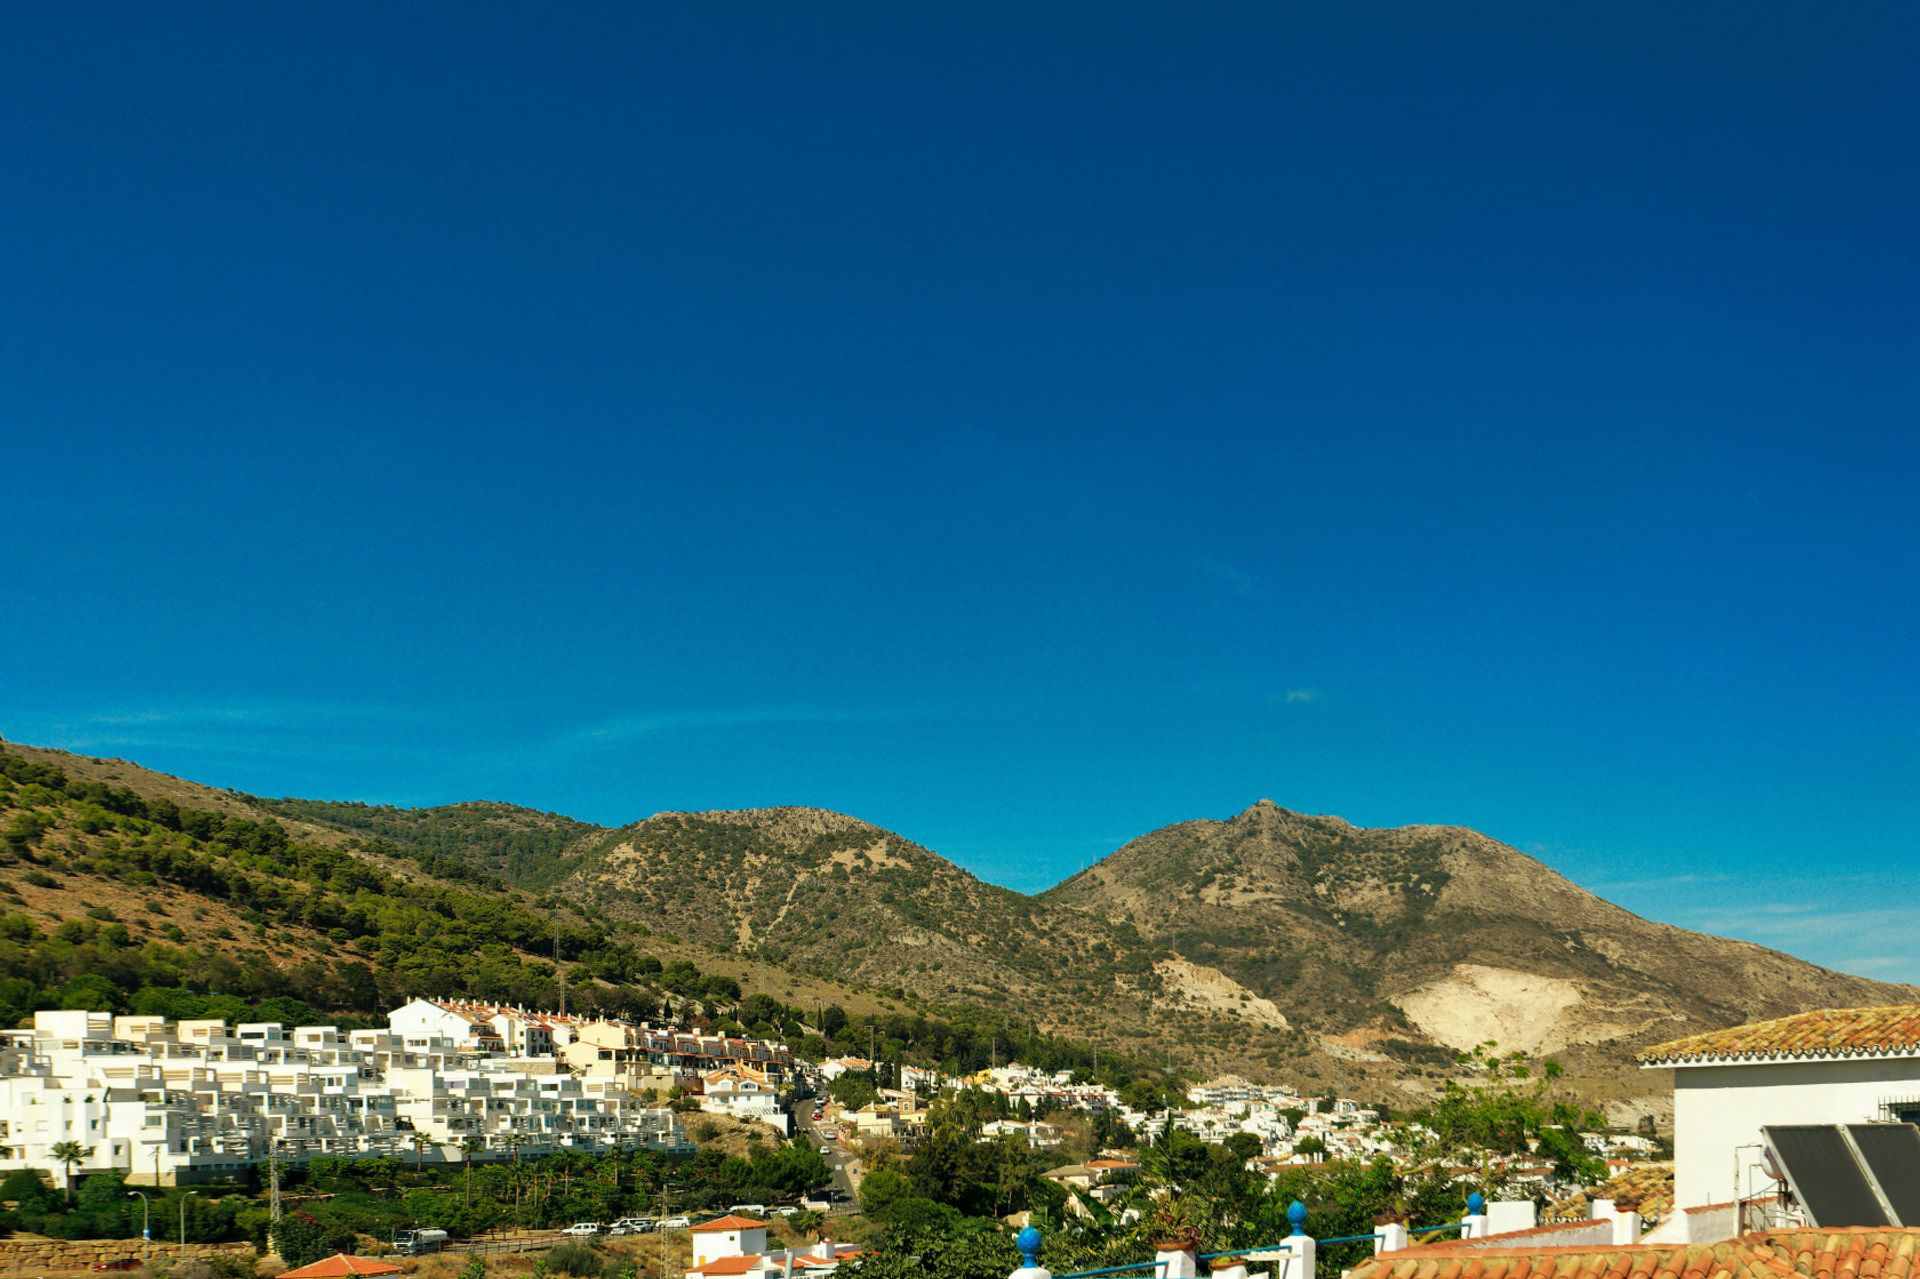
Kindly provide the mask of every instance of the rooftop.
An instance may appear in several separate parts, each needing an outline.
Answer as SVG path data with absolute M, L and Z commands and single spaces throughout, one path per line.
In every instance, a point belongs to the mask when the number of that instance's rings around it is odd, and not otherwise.
M 1792 1230 L 1747 1235 L 1721 1243 L 1552 1248 L 1544 1246 L 1465 1250 L 1457 1246 L 1413 1247 L 1364 1261 L 1351 1272 L 1351 1279 L 1915 1279 L 1915 1253 L 1920 1250 L 1920 1230 L 1864 1229 Z
M 767 1227 L 767 1222 L 735 1214 L 730 1214 L 720 1218 L 700 1223 L 691 1227 L 692 1232 L 731 1231 Z
M 1820 1010 L 1691 1036 L 1651 1047 L 1638 1054 L 1642 1065 L 1648 1067 L 1748 1061 L 1920 1055 L 1920 1005 L 1897 1005 L 1880 1007 Z

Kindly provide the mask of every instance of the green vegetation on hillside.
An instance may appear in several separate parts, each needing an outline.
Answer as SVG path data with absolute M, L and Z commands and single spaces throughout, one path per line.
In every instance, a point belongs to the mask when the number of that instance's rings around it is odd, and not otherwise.
M 1004 1010 L 966 1006 L 850 1016 L 835 1005 L 805 1010 L 761 993 L 745 998 L 737 981 L 680 959 L 664 963 L 628 938 L 645 939 L 643 927 L 609 922 L 586 908 L 547 898 L 532 901 L 494 880 L 452 882 L 397 874 L 360 852 L 293 839 L 279 822 L 218 813 L 66 776 L 61 769 L 0 749 L 0 863 L 31 888 L 102 882 L 142 889 L 167 888 L 229 908 L 251 935 L 198 921 L 204 936 L 190 937 L 171 913 L 121 919 L 104 906 L 45 926 L 26 912 L 17 888 L 0 876 L 0 1025 L 15 1025 L 37 1009 L 58 1008 L 307 1023 L 372 1018 L 414 996 L 460 996 L 550 1008 L 558 999 L 559 972 L 547 957 L 558 942 L 572 1009 L 645 1019 L 666 1015 L 718 1030 L 782 1038 L 814 1056 L 874 1052 L 895 1071 L 903 1062 L 972 1071 L 1017 1052 L 1032 1065 L 1092 1073 L 1096 1053 L 1085 1045 L 1048 1035 Z M 1161 1096 L 1169 1079 L 1117 1053 L 1099 1054 L 1100 1078 L 1149 1098 Z M 436 853 L 400 848 L 424 868 Z
M 0 866 L 13 865 L 29 886 L 57 887 L 71 877 L 92 877 L 137 888 L 172 888 L 229 908 L 263 941 L 308 940 L 310 953 L 298 962 L 276 962 L 263 944 L 241 944 L 233 934 L 190 940 L 178 922 L 133 921 L 147 934 L 138 940 L 128 923 L 99 908 L 45 931 L 23 910 L 0 915 L 0 1022 L 11 1024 L 36 1008 L 67 1007 L 184 1014 L 207 1009 L 207 998 L 250 1003 L 282 997 L 340 1013 L 376 1013 L 417 995 L 461 995 L 549 1007 L 557 996 L 558 972 L 540 956 L 556 946 L 574 981 L 573 1006 L 641 1017 L 654 1016 L 667 992 L 731 1003 L 740 996 L 737 983 L 680 965 L 669 968 L 583 914 L 566 924 L 502 889 L 403 878 L 350 851 L 292 840 L 282 826 L 142 797 L 130 789 L 71 781 L 61 770 L 0 749 Z M 20 895 L 10 883 L 0 890 L 0 909 Z
M 256 801 L 263 807 L 288 818 L 373 836 L 372 852 L 406 852 L 434 873 L 447 878 L 459 877 L 457 868 L 479 871 L 514 885 L 542 891 L 566 877 L 577 863 L 565 855 L 571 845 L 602 828 L 570 818 L 504 804 L 477 802 L 415 810 L 357 803 L 286 798 Z

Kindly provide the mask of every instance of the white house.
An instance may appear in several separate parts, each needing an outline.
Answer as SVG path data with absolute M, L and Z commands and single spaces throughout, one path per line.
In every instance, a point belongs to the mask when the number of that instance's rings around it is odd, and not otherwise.
M 765 1254 L 767 1250 L 767 1222 L 739 1215 L 730 1215 L 694 1225 L 690 1231 L 693 1268 L 697 1269 L 707 1262 L 722 1258 Z
M 1673 1069 L 1677 1208 L 1685 1210 L 1770 1192 L 1775 1184 L 1761 1169 L 1763 1125 L 1920 1121 L 1920 1006 L 1899 1006 L 1817 1011 L 1684 1038 L 1650 1048 L 1639 1056 L 1644 1069 Z
M 702 1078 L 701 1110 L 710 1113 L 727 1114 L 768 1124 L 784 1134 L 789 1132 L 789 1117 L 780 1107 L 778 1088 L 763 1073 L 748 1067 L 734 1065 L 707 1073 Z

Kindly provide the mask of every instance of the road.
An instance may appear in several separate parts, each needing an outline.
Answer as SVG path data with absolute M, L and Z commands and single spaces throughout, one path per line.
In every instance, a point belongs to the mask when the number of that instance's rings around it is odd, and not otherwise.
M 805 1100 L 795 1106 L 794 1118 L 796 1129 L 809 1137 L 816 1149 L 824 1148 L 829 1152 L 823 1155 L 832 1172 L 832 1187 L 835 1193 L 831 1215 L 841 1215 L 856 1211 L 858 1183 L 863 1173 L 857 1158 L 843 1149 L 839 1142 L 830 1136 L 832 1129 L 830 1125 L 814 1122 Z

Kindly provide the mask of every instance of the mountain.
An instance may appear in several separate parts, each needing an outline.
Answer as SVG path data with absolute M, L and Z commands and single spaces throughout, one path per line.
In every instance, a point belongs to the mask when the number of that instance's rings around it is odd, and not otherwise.
M 1664 1092 L 1632 1066 L 1634 1048 L 1696 1030 L 1813 1007 L 1910 1001 L 1916 990 L 1832 972 L 1772 950 L 1647 921 L 1582 889 L 1537 860 L 1472 830 L 1435 826 L 1369 830 L 1260 802 L 1231 819 L 1181 822 L 1135 839 L 1088 870 L 1036 897 L 997 888 L 895 834 L 842 814 L 801 808 L 658 815 L 577 847 L 565 889 L 607 911 L 783 965 L 934 998 L 1005 1005 L 1065 1034 L 1140 1054 L 1313 1085 L 1378 1088 L 1450 1066 L 1453 1054 L 1492 1039 L 1504 1049 L 1555 1055 L 1588 1091 L 1619 1098 Z
M 1035 897 L 990 885 L 913 841 L 853 817 L 806 807 L 655 815 L 615 830 L 498 802 L 410 810 L 313 800 L 267 800 L 201 787 L 127 764 L 8 745 L 5 750 L 63 768 L 81 783 L 124 788 L 248 820 L 281 822 L 292 838 L 361 861 L 393 891 L 469 902 L 474 894 L 568 922 L 582 956 L 646 949 L 805 1008 L 836 1001 L 855 1011 L 977 1009 L 996 1018 L 992 1053 L 1018 1056 L 1022 1023 L 1122 1056 L 1393 1098 L 1432 1087 L 1458 1051 L 1485 1042 L 1562 1060 L 1570 1087 L 1641 1108 L 1666 1089 L 1632 1065 L 1635 1048 L 1690 1032 L 1817 1007 L 1914 1001 L 1920 991 L 1827 971 L 1775 951 L 1646 921 L 1580 888 L 1537 860 L 1471 830 L 1434 825 L 1373 830 L 1260 802 L 1230 819 L 1184 821 L 1138 837 L 1083 873 Z M 64 854 L 73 904 L 126 887 L 102 881 L 131 873 L 74 830 Z M 542 948 L 519 915 L 505 950 L 493 939 L 491 981 L 530 981 Z M 392 960 L 391 939 L 357 938 L 357 955 Z M 49 921 L 66 908 L 14 883 Z M 220 926 L 263 928 L 258 910 Z M 309 951 L 325 953 L 329 936 L 308 929 Z
M 1603 1074 L 1641 1045 L 1702 1029 L 1780 1015 L 1791 1009 L 1913 1001 L 1916 989 L 1831 972 L 1774 950 L 1647 921 L 1584 890 L 1535 859 L 1472 830 L 1440 826 L 1364 830 L 1335 817 L 1302 815 L 1262 801 L 1228 821 L 1185 821 L 1144 835 L 1042 896 L 1041 901 L 1132 929 L 1194 963 L 1210 965 L 1272 1000 L 1286 1013 L 1353 1048 L 1391 1055 L 1407 1041 L 1423 1040 L 1461 1050 L 1492 1039 L 1504 1049 L 1556 1055 L 1584 1073 Z

